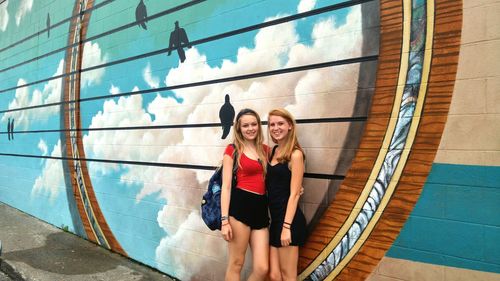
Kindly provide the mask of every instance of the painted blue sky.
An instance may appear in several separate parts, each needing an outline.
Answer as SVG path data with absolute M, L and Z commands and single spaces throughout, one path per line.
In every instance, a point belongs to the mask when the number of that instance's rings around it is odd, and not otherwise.
M 187 51 L 187 61 L 181 64 L 175 51 L 168 57 L 165 53 L 83 73 L 82 78 L 81 98 L 155 88 L 246 73 L 258 72 L 291 66 L 355 56 L 361 36 L 358 13 L 348 18 L 348 8 L 264 29 L 250 32 L 195 46 Z M 188 277 L 187 264 L 200 271 L 207 264 L 196 259 L 196 254 L 203 247 L 195 244 L 183 245 L 178 237 L 184 236 L 186 240 L 197 233 L 207 233 L 201 227 L 196 211 L 204 180 L 210 175 L 206 172 L 106 164 L 89 163 L 93 186 L 102 210 L 114 234 L 131 257 L 166 271 L 175 270 L 175 276 Z M 126 126 L 217 122 L 217 114 L 224 92 L 230 91 L 239 107 L 247 104 L 265 110 L 268 106 L 288 106 L 297 114 L 310 114 L 310 110 L 302 110 L 297 93 L 310 79 L 324 81 L 320 75 L 332 75 L 341 70 L 326 70 L 307 75 L 297 74 L 275 78 L 156 93 L 88 102 L 81 104 L 82 127 Z M 86 43 L 83 64 L 83 68 L 166 48 L 173 24 L 177 19 L 192 41 L 296 13 L 301 1 L 246 1 L 207 1 L 176 13 L 148 21 L 146 31 L 137 26 Z M 191 164 L 215 165 L 221 148 L 226 142 L 221 140 L 215 128 L 194 132 L 190 130 L 86 133 L 84 141 L 87 157 L 146 161 L 179 162 Z M 12 174 L 21 180 L 16 181 L 18 194 L 7 191 L 8 185 L 0 184 L 0 200 L 40 217 L 58 226 L 67 225 L 73 230 L 68 209 L 62 169 L 58 160 L 0 157 L 0 182 L 6 183 Z M 45 7 L 35 0 L 20 20 L 19 27 L 15 21 L 16 12 L 29 1 L 10 1 L 6 10 L 0 6 L 0 16 L 10 14 L 5 29 L 0 29 L 0 49 L 44 27 L 48 12 L 53 24 L 69 16 L 72 7 L 66 1 L 58 0 Z M 3 89 L 62 73 L 63 51 L 0 74 Z M 1 69 L 65 45 L 68 23 L 51 30 L 50 39 L 44 34 L 3 52 L 8 58 L 0 62 Z M 0 110 L 59 101 L 61 83 L 59 79 L 0 94 Z M 39 134 L 17 134 L 14 141 L 7 141 L 6 135 L 1 135 L 1 152 L 60 156 L 59 132 Z M 87 38 L 134 20 L 135 3 L 131 1 L 115 1 L 105 7 L 94 11 L 89 22 Z M 55 107 L 0 115 L 1 131 L 5 131 L 8 118 L 16 118 L 16 130 L 61 129 L 59 108 Z M 145 1 L 149 16 L 178 5 L 184 1 Z M 291 81 L 281 90 L 292 93 L 290 97 L 279 93 L 271 103 L 265 100 L 282 81 Z M 309 3 L 309 10 L 342 1 L 303 1 L 302 5 Z M 315 87 L 318 93 L 326 92 L 326 87 L 335 88 L 339 82 L 331 81 Z M 220 260 L 219 243 L 212 250 L 215 260 Z M 334 109 L 317 109 L 318 114 L 330 114 Z M 333 36 L 341 36 L 336 45 L 328 45 Z M 207 143 L 199 143 L 199 136 L 206 134 Z M 60 171 L 58 179 L 50 176 Z M 295 104 L 282 101 L 291 98 Z

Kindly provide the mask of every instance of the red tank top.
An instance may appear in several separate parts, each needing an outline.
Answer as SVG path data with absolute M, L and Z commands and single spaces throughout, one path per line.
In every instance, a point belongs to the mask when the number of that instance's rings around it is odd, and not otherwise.
M 248 158 L 243 152 L 240 158 L 240 168 L 239 166 L 236 175 L 237 181 L 237 187 L 244 190 L 262 195 L 266 193 L 265 186 L 265 181 L 263 173 L 263 169 L 262 165 L 259 161 Z M 235 148 L 231 145 L 228 145 L 225 150 L 224 154 L 233 157 L 233 153 Z M 262 145 L 264 146 L 264 151 L 268 154 L 270 148 L 266 145 Z M 266 159 L 262 159 L 261 161 L 266 161 Z

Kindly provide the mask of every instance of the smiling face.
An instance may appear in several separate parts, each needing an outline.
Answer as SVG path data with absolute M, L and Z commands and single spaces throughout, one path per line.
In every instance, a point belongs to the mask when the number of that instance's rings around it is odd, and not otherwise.
M 241 116 L 240 120 L 240 130 L 243 137 L 246 141 L 253 141 L 257 138 L 259 131 L 259 123 L 256 117 L 252 115 L 248 114 Z
M 289 133 L 292 129 L 293 127 L 291 123 L 290 123 L 284 118 L 280 116 L 272 115 L 269 116 L 268 126 L 269 132 L 271 137 L 275 143 L 278 143 L 283 141 L 287 139 Z

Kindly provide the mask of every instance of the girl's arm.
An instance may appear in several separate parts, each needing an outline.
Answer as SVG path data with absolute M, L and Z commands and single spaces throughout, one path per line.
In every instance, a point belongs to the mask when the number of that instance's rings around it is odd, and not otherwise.
M 221 233 L 226 241 L 232 240 L 232 230 L 229 224 L 229 209 L 231 192 L 232 176 L 233 165 L 234 161 L 232 157 L 226 154 L 225 154 L 223 158 L 222 184 L 221 191 L 221 216 L 227 218 L 222 221 Z
M 281 238 L 282 246 L 288 246 L 291 241 L 290 225 L 292 222 L 296 212 L 300 196 L 300 191 L 302 187 L 303 176 L 304 172 L 304 162 L 303 153 L 299 150 L 295 150 L 292 154 L 290 162 L 291 176 L 290 193 L 290 197 L 289 197 L 285 215 Z

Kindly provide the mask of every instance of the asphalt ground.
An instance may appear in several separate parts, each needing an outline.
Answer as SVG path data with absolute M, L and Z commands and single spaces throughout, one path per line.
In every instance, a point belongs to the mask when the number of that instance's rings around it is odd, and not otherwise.
M 2 244 L 2 252 L 0 256 L 0 281 L 87 281 L 91 280 L 104 281 L 169 281 L 175 280 L 156 270 L 108 250 L 71 233 L 62 230 L 16 209 L 0 202 L 0 240 Z

